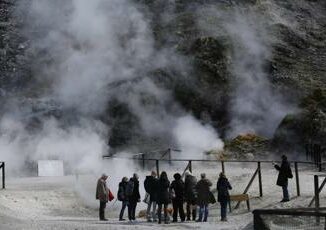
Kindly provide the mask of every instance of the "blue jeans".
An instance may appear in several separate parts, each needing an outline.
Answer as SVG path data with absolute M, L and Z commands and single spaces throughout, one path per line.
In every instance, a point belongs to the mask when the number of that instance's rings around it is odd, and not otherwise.
M 208 205 L 200 205 L 199 210 L 199 217 L 198 221 L 202 221 L 206 222 L 208 217 L 209 212 L 208 209 Z
M 287 185 L 283 186 L 282 185 L 283 195 L 283 199 L 285 200 L 289 200 L 289 196 L 288 187 Z
M 149 205 L 148 203 L 147 212 L 147 219 L 150 220 L 153 218 L 153 219 L 155 222 L 157 218 L 155 217 L 157 216 L 156 213 L 156 201 L 150 201 Z M 151 207 L 153 211 L 151 213 Z
M 122 220 L 123 218 L 124 213 L 126 206 L 127 208 L 128 202 L 127 201 L 123 201 L 122 203 L 122 207 L 120 212 L 119 219 Z
M 227 204 L 228 204 L 227 200 L 224 200 L 220 202 L 221 208 L 221 219 L 225 219 L 227 214 Z

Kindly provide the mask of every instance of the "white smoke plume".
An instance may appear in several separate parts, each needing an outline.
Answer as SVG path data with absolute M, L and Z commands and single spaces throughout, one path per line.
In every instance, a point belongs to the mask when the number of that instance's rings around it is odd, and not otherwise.
M 249 133 L 254 133 L 268 137 L 270 137 L 274 134 L 275 130 L 284 116 L 294 109 L 273 89 L 268 77 L 266 70 L 266 60 L 270 60 L 271 56 L 271 38 L 266 29 L 274 22 L 266 15 L 260 15 L 255 10 L 256 6 L 248 7 L 243 6 L 239 7 L 235 6 L 224 8 L 222 9 L 218 6 L 213 5 L 209 8 L 201 8 L 198 12 L 198 22 L 199 26 L 207 35 L 217 37 L 227 37 L 232 45 L 232 50 L 230 67 L 230 71 L 236 80 L 231 80 L 231 85 L 234 91 L 233 95 L 231 95 L 230 112 L 231 119 L 230 126 L 228 133 L 228 137 L 234 137 L 240 134 Z
M 186 149 L 194 148 L 197 155 L 208 148 L 218 148 L 222 146 L 217 133 L 212 129 L 202 125 L 190 115 L 185 116 L 185 112 L 171 99 L 169 92 L 158 88 L 150 79 L 145 79 L 137 83 L 129 82 L 128 86 L 115 89 L 110 89 L 109 85 L 118 81 L 127 80 L 132 80 L 145 77 L 148 72 L 159 68 L 165 68 L 171 65 L 179 65 L 181 70 L 187 68 L 175 53 L 170 49 L 156 50 L 149 20 L 144 14 L 140 5 L 128 0 L 57 0 L 37 0 L 25 1 L 21 0 L 18 12 L 24 15 L 26 36 L 29 40 L 28 54 L 32 59 L 32 69 L 33 77 L 44 87 L 34 94 L 40 99 L 49 99 L 59 103 L 64 119 L 58 120 L 54 118 L 43 118 L 41 127 L 35 130 L 27 130 L 24 118 L 34 112 L 22 110 L 18 116 L 13 116 L 10 110 L 1 120 L 0 125 L 1 160 L 8 161 L 8 171 L 18 171 L 25 167 L 26 163 L 40 159 L 61 159 L 65 161 L 70 171 L 99 173 L 107 167 L 103 162 L 101 156 L 108 152 L 107 140 L 110 128 L 100 121 L 98 117 L 106 110 L 108 101 L 113 96 L 126 103 L 139 118 L 142 128 L 149 135 L 165 135 L 176 139 L 175 143 Z M 144 93 L 148 93 L 155 102 L 152 106 L 142 103 Z M 197 141 L 191 142 L 190 132 Z

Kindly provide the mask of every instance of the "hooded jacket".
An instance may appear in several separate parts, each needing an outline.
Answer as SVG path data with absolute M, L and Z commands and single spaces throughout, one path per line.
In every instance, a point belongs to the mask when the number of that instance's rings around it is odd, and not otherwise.
M 145 190 L 150 196 L 150 201 L 157 201 L 158 191 L 158 179 L 153 176 L 146 176 L 146 178 L 144 182 L 144 186 Z

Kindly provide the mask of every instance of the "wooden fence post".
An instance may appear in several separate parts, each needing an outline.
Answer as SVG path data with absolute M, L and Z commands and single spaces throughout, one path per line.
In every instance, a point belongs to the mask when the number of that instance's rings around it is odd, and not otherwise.
M 261 162 L 258 162 L 257 168 L 258 170 L 258 174 L 259 188 L 259 192 L 261 198 L 263 195 L 262 181 L 261 166 Z
M 142 154 L 142 167 L 144 171 L 145 168 L 145 154 Z
M 315 203 L 315 211 L 318 212 L 319 210 L 320 205 L 319 194 L 319 180 L 318 175 L 314 175 L 314 187 Z M 317 224 L 321 223 L 320 222 L 320 218 L 318 217 L 316 217 Z
M 2 165 L 2 188 L 5 189 L 5 162 L 3 162 Z
M 300 188 L 299 177 L 298 166 L 298 162 L 295 162 L 295 172 L 296 182 L 297 196 L 298 196 L 302 195 L 300 193 Z
M 160 174 L 159 165 L 159 160 L 156 160 L 156 167 L 157 175 L 159 178 Z
M 192 174 L 192 162 L 193 161 L 189 160 L 189 170 Z
M 172 164 L 171 155 L 171 149 L 169 147 L 168 152 L 169 164 L 171 165 Z
M 318 157 L 319 171 L 320 173 L 322 170 L 322 158 L 321 153 L 322 152 L 318 151 Z
M 225 173 L 225 168 L 224 161 L 221 161 L 222 171 L 224 175 Z

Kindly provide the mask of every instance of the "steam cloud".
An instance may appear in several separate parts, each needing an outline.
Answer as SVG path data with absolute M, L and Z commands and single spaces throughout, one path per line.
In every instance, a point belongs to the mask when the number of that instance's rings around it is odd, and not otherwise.
M 270 137 L 274 134 L 275 130 L 285 115 L 294 110 L 294 108 L 284 101 L 280 94 L 273 90 L 272 86 L 268 79 L 268 74 L 265 67 L 267 60 L 270 60 L 271 52 L 270 48 L 271 44 L 269 35 L 266 30 L 267 26 L 274 22 L 265 15 L 260 15 L 255 11 L 255 7 L 235 6 L 221 9 L 218 4 L 213 5 L 209 8 L 203 7 L 198 10 L 198 23 L 203 32 L 210 36 L 219 37 L 227 37 L 232 43 L 232 61 L 229 66 L 230 72 L 234 75 L 235 79 L 232 83 L 234 90 L 232 97 L 230 108 L 231 119 L 228 137 L 234 137 L 239 134 L 250 133 L 254 133 L 268 137 Z
M 14 117 L 11 110 L 1 119 L 0 126 L 1 159 L 8 162 L 8 169 L 12 171 L 22 169 L 27 161 L 34 161 L 38 159 L 61 159 L 67 162 L 70 170 L 98 173 L 106 167 L 102 162 L 101 156 L 107 152 L 108 127 L 98 119 L 107 107 L 108 100 L 113 97 L 126 103 L 139 118 L 142 128 L 148 135 L 172 137 L 179 146 L 188 150 L 189 154 L 199 156 L 205 150 L 212 148 L 221 148 L 223 145 L 217 134 L 212 128 L 202 125 L 190 115 L 186 114 L 173 100 L 168 91 L 158 88 L 148 77 L 136 83 L 131 82 L 117 89 L 111 89 L 107 87 L 112 83 L 123 80 L 131 80 L 146 77 L 148 72 L 160 68 L 176 65 L 181 69 L 185 68 L 177 55 L 169 48 L 157 50 L 154 45 L 153 37 L 149 26 L 150 22 L 143 12 L 140 6 L 128 0 L 55 0 L 32 0 L 27 2 L 22 1 L 18 11 L 27 12 L 25 29 L 29 42 L 28 54 L 33 60 L 33 77 L 39 81 L 44 88 L 38 92 L 38 99 L 52 100 L 59 104 L 63 114 L 64 119 L 58 120 L 54 118 L 43 118 L 42 125 L 36 133 L 27 129 L 24 118 L 30 115 L 30 110 L 22 110 Z M 155 103 L 146 104 L 141 103 L 144 94 L 148 94 Z

